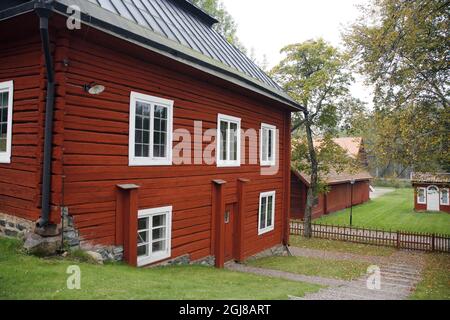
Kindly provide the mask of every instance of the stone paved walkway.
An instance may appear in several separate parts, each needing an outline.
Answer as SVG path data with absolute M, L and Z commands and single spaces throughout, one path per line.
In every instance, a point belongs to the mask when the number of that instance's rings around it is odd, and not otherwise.
M 400 300 L 407 299 L 421 279 L 421 274 L 424 264 L 423 253 L 404 251 L 398 251 L 389 257 L 376 257 L 337 252 L 298 248 L 290 247 L 292 254 L 296 256 L 317 257 L 330 260 L 330 264 L 334 260 L 357 260 L 372 263 L 380 267 L 381 275 L 381 288 L 378 290 L 371 290 L 367 288 L 367 275 L 351 281 L 340 280 L 315 276 L 310 276 L 280 271 L 247 266 L 235 263 L 226 265 L 231 270 L 287 279 L 293 281 L 298 281 L 318 284 L 328 286 L 315 293 L 310 293 L 301 298 L 289 296 L 293 300 Z

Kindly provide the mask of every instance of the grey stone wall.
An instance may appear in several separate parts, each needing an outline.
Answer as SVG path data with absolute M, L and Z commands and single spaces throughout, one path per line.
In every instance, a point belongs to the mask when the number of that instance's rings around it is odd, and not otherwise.
M 32 231 L 35 225 L 32 221 L 21 218 L 3 213 L 0 212 L 0 234 L 5 236 L 23 238 L 26 233 Z
M 287 256 L 288 254 L 287 248 L 283 245 L 278 245 L 263 251 L 248 258 L 249 261 L 266 257 L 277 256 Z

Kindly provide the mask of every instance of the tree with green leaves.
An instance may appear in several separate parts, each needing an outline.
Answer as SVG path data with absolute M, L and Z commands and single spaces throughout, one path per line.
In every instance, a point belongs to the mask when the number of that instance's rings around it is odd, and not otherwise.
M 375 108 L 373 115 L 375 133 L 374 150 L 382 164 L 397 163 L 415 170 L 436 171 L 450 171 L 449 138 L 450 134 L 449 88 L 450 82 L 450 47 L 449 43 L 450 33 L 449 17 L 450 13 L 450 2 L 446 0 L 407 1 L 403 0 L 373 0 L 371 4 L 363 8 L 361 18 L 350 27 L 344 35 L 345 42 L 353 61 L 354 69 L 365 76 L 375 89 Z
M 321 191 L 320 177 L 326 175 L 331 168 L 331 164 L 336 165 L 343 162 L 345 152 L 339 152 L 331 140 L 332 136 L 336 134 L 339 122 L 339 111 L 350 98 L 349 87 L 353 79 L 350 72 L 346 68 L 347 62 L 346 58 L 340 51 L 323 40 L 319 39 L 296 44 L 289 45 L 281 50 L 285 57 L 271 72 L 274 78 L 292 98 L 306 109 L 302 112 L 298 112 L 293 115 L 292 133 L 296 136 L 304 137 L 303 143 L 298 143 L 294 138 L 292 158 L 293 169 L 309 173 L 311 177 L 310 187 L 308 191 L 304 218 L 305 228 L 305 236 L 310 237 L 312 232 L 311 227 L 312 208 L 314 199 Z M 321 144 L 319 148 L 314 144 L 315 136 L 320 136 Z

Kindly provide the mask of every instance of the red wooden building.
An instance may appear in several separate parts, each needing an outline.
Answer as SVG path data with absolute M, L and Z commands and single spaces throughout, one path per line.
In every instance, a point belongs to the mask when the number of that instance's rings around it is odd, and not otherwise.
M 415 210 L 421 212 L 426 211 L 433 212 L 440 211 L 450 213 L 450 203 L 449 199 L 450 181 L 450 173 L 440 173 L 436 174 L 426 173 L 412 173 L 412 183 L 414 190 L 414 206 Z
M 365 170 L 363 169 L 356 173 L 349 173 L 343 172 L 341 173 L 331 172 L 324 178 L 329 188 L 329 192 L 319 195 L 315 200 L 312 215 L 315 218 L 350 207 L 353 199 L 353 205 L 361 204 L 369 200 L 370 192 L 370 181 L 373 177 Z M 291 218 L 296 219 L 303 219 L 305 212 L 307 193 L 310 183 L 310 176 L 304 173 L 292 170 L 291 175 Z M 365 152 L 362 138 L 336 138 L 333 141 L 347 151 L 348 156 L 357 159 L 361 164 L 362 169 L 367 166 L 367 157 Z M 315 142 L 316 146 L 320 143 Z M 354 183 L 352 187 L 352 180 Z
M 62 211 L 72 219 L 83 243 L 124 246 L 126 260 L 133 265 L 146 265 L 188 255 L 191 262 L 214 256 L 216 266 L 220 267 L 228 260 L 242 260 L 267 249 L 287 244 L 290 201 L 290 113 L 302 109 L 249 59 L 214 30 L 215 19 L 185 0 L 31 1 L 8 0 L 0 4 L 1 51 L 0 80 L 1 135 L 0 140 L 0 211 L 3 217 L 38 223 L 35 232 L 44 235 L 58 234 Z M 181 152 L 174 147 L 190 137 L 193 141 Z M 212 147 L 217 159 L 210 163 L 203 156 Z M 207 135 L 210 130 L 221 132 L 218 139 Z M 250 143 L 251 139 L 240 131 L 254 133 L 255 144 Z M 181 153 L 188 163 L 175 163 Z

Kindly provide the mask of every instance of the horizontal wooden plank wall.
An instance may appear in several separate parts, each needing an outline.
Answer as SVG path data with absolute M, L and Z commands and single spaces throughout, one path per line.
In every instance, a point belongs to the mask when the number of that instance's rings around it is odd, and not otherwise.
M 42 141 L 43 103 L 45 84 L 43 62 L 43 57 L 41 53 L 41 44 L 37 28 L 35 32 L 29 32 L 26 37 L 19 37 L 15 40 L 0 41 L 0 82 L 14 80 L 13 122 L 12 155 L 10 164 L 0 164 L 0 212 L 15 215 L 33 221 L 37 220 L 39 216 L 40 198 L 40 185 L 41 181 L 40 166 L 42 155 L 41 145 Z
M 331 185 L 329 191 L 326 195 L 320 194 L 318 205 L 313 208 L 313 218 L 317 218 L 323 215 L 342 210 L 351 206 L 351 183 L 343 183 L 339 184 Z M 307 189 L 304 183 L 295 175 L 291 173 L 291 218 L 296 219 L 303 219 L 305 210 Z M 369 200 L 369 181 L 357 181 L 353 188 L 353 205 L 361 204 Z
M 190 76 L 162 66 L 150 60 L 135 59 L 132 52 L 118 53 L 117 48 L 105 48 L 88 40 L 102 36 L 97 34 L 87 38 L 71 37 L 66 76 L 64 123 L 64 152 L 63 156 L 64 172 L 63 200 L 85 240 L 109 244 L 113 243 L 115 228 L 115 193 L 117 184 L 132 183 L 140 185 L 138 205 L 140 209 L 173 205 L 172 258 L 189 252 L 192 259 L 198 259 L 211 254 L 212 205 L 211 183 L 214 178 L 226 180 L 225 193 L 226 203 L 237 202 L 237 185 L 239 177 L 249 179 L 246 196 L 245 239 L 244 255 L 248 256 L 280 243 L 282 239 L 283 184 L 285 178 L 283 173 L 284 153 L 279 152 L 280 170 L 275 176 L 261 176 L 259 165 L 244 164 L 239 168 L 220 168 L 204 165 L 188 165 L 164 167 L 128 167 L 128 140 L 129 102 L 130 90 L 174 100 L 174 130 L 181 128 L 186 129 L 193 133 L 194 121 L 203 121 L 203 131 L 217 127 L 217 114 L 222 113 L 242 118 L 242 129 L 255 128 L 258 132 L 258 142 L 261 122 L 276 125 L 280 130 L 280 150 L 283 150 L 285 110 L 275 109 L 247 97 Z M 275 231 L 258 237 L 258 218 L 259 192 L 276 190 Z M 106 86 L 105 92 L 97 96 L 87 95 L 82 89 L 82 85 L 93 81 Z M 247 142 L 246 155 L 250 151 Z

